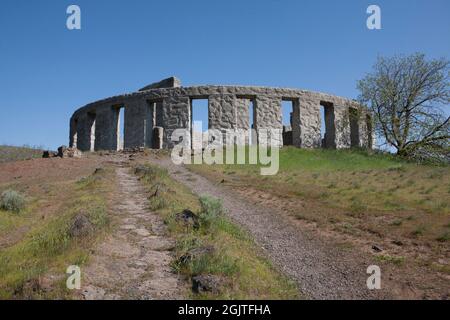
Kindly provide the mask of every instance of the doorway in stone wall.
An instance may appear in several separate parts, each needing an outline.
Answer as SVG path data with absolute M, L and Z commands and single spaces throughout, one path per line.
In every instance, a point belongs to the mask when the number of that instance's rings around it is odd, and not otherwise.
M 367 133 L 366 131 L 367 137 L 367 147 L 368 149 L 372 149 L 373 147 L 373 123 L 371 115 L 367 114 L 366 117 L 366 121 Z
M 78 119 L 75 119 L 73 123 L 73 128 L 72 143 L 72 147 L 74 148 L 78 148 Z
M 117 140 L 116 149 L 119 150 L 123 150 L 124 148 L 125 132 L 125 109 L 123 105 L 116 105 L 118 106 L 114 106 L 114 107 L 116 114 L 117 123 L 116 124 L 116 132 Z
M 253 98 L 249 100 L 248 114 L 249 120 L 248 118 L 249 124 L 249 129 L 251 129 L 249 136 L 249 139 L 248 144 L 251 145 L 257 145 L 258 141 L 257 142 L 256 122 L 256 103 L 254 98 Z
M 283 128 L 282 133 L 283 142 L 283 146 L 292 145 L 293 145 L 292 124 L 292 119 L 294 108 L 294 100 L 290 99 L 284 99 L 283 98 L 281 107 L 282 115 L 282 124 Z
M 145 147 L 156 149 L 161 149 L 163 146 L 162 140 L 163 130 L 163 100 L 147 100 L 147 106 L 145 118 Z
M 209 102 L 208 98 L 192 98 L 190 102 L 191 106 L 191 148 L 195 149 L 201 148 L 201 150 L 208 140 L 207 132 L 209 128 L 209 111 Z
M 359 127 L 359 112 L 357 109 L 353 108 L 349 108 L 349 113 L 350 133 L 350 138 L 351 146 L 352 148 L 356 148 L 360 146 Z
M 333 103 L 322 101 L 320 103 L 321 132 L 321 148 L 336 148 L 335 139 L 335 126 L 334 119 L 335 121 L 334 111 L 334 107 Z
M 89 126 L 90 130 L 90 145 L 89 150 L 92 152 L 96 151 L 95 150 L 96 126 L 96 114 L 94 113 L 88 113 Z

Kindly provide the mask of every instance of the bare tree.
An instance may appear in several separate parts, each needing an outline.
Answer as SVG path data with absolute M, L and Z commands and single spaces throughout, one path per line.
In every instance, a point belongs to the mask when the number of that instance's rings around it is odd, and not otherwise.
M 398 56 L 389 58 L 379 57 L 371 72 L 358 82 L 359 96 L 361 103 L 368 105 L 373 112 L 376 132 L 378 136 L 382 137 L 387 144 L 395 148 L 398 155 L 409 157 L 433 157 L 448 158 L 450 154 L 449 150 L 450 128 L 449 106 L 450 102 L 450 62 L 445 59 L 426 61 L 424 54 L 419 53 L 409 56 Z

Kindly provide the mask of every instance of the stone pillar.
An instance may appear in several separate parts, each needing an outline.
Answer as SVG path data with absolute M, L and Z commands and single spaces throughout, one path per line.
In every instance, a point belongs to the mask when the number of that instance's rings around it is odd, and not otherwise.
M 240 98 L 236 98 L 235 102 L 236 112 L 236 129 L 249 130 L 250 128 L 250 116 L 253 117 L 253 115 L 250 115 L 249 112 L 251 100 L 250 99 Z
M 231 95 L 213 95 L 209 96 L 208 101 L 208 119 L 209 129 L 230 129 L 236 127 L 236 96 L 229 94 Z
M 162 149 L 163 147 L 163 143 L 164 129 L 161 127 L 155 127 L 153 128 L 153 132 L 152 139 L 153 137 L 152 146 L 150 146 L 154 149 Z
M 282 101 L 280 97 L 274 97 L 262 95 L 258 95 L 255 100 L 254 108 L 255 116 L 255 121 L 254 126 L 258 136 L 258 142 L 259 144 L 260 129 L 279 129 L 279 134 L 274 138 L 275 142 L 278 146 L 282 146 L 282 132 L 283 128 L 282 123 Z
M 73 148 L 77 148 L 78 132 L 77 133 L 78 122 L 78 118 L 74 117 L 73 116 L 70 120 L 70 126 L 69 143 L 69 147 Z
M 142 99 L 133 101 L 125 103 L 124 122 L 124 148 L 144 147 L 145 143 L 145 138 L 146 114 L 148 105 L 146 101 Z
M 339 149 L 346 148 L 350 148 L 351 144 L 350 123 L 350 119 L 349 106 L 345 105 L 334 105 L 335 123 L 335 139 L 336 148 Z
M 372 119 L 370 113 L 366 111 L 362 111 L 361 113 L 359 125 L 360 139 L 360 146 L 364 148 L 371 149 L 372 149 L 374 140 L 373 128 L 373 124 Z
M 299 121 L 300 143 L 299 147 L 308 148 L 317 148 L 321 147 L 321 127 L 320 104 L 320 100 L 311 93 L 304 93 L 300 98 L 300 105 L 299 110 L 300 117 Z M 298 135 L 296 138 L 294 135 L 294 139 L 298 139 Z M 295 123 L 295 114 L 293 122 Z
M 216 130 L 220 130 L 223 136 L 223 143 L 226 144 L 226 133 L 225 135 L 227 129 L 237 129 L 237 116 L 236 112 L 237 104 L 238 100 L 235 95 L 229 94 L 218 94 L 209 96 L 208 101 L 208 123 L 209 129 Z
M 77 141 L 78 149 L 82 151 L 91 151 L 93 148 L 93 144 L 95 144 L 95 137 L 92 136 L 95 132 L 95 125 L 96 115 L 93 113 L 84 113 L 78 117 L 77 128 Z
M 190 100 L 188 96 L 172 96 L 164 99 L 163 104 L 163 113 L 164 131 L 163 148 L 173 148 L 174 145 L 179 143 L 177 142 L 172 142 L 171 139 L 172 133 L 177 129 L 182 129 L 191 130 L 191 111 Z M 190 141 L 188 143 L 190 146 Z
M 115 113 L 111 105 L 101 105 L 96 108 L 96 127 L 95 150 L 109 150 L 116 149 L 116 132 L 114 124 Z

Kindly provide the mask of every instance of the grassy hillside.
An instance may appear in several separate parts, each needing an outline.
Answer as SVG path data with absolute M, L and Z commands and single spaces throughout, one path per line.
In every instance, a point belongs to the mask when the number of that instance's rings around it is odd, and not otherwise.
M 13 161 L 22 160 L 33 158 L 37 158 L 42 157 L 43 150 L 41 148 L 37 147 L 24 146 L 20 147 L 16 146 L 0 145 L 0 163 L 5 162 Z
M 26 207 L 19 212 L 13 212 L 0 209 L 0 299 L 52 299 L 71 298 L 71 292 L 65 288 L 66 268 L 70 265 L 77 265 L 81 266 L 88 260 L 90 251 L 95 242 L 108 228 L 109 219 L 107 215 L 106 194 L 111 191 L 112 170 L 104 170 L 100 173 L 88 176 L 75 182 L 60 182 L 55 185 L 40 185 L 48 191 L 43 195 L 34 194 L 27 196 Z M 88 228 L 79 230 L 79 219 L 87 220 Z M 54 210 L 48 210 L 54 206 Z
M 390 155 L 378 154 L 369 154 L 363 151 L 345 150 L 307 150 L 287 147 L 280 150 L 280 170 L 275 176 L 261 176 L 258 165 L 189 165 L 190 169 L 233 189 L 242 195 L 262 205 L 272 207 L 300 221 L 317 226 L 320 230 L 337 235 L 343 239 L 363 240 L 373 243 L 385 243 L 389 246 L 395 243 L 396 251 L 405 251 L 406 244 L 419 245 L 424 248 L 424 263 L 434 262 L 443 256 L 450 239 L 450 166 L 419 165 L 407 162 Z M 404 261 L 402 256 L 388 261 Z

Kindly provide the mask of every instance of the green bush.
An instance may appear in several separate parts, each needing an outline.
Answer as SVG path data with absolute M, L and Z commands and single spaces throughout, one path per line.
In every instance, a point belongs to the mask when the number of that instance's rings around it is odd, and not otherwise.
M 24 209 L 25 205 L 25 197 L 16 191 L 12 190 L 5 190 L 7 191 L 2 192 L 0 199 L 0 208 L 4 210 L 9 211 L 15 212 L 17 213 Z
M 206 228 L 206 229 L 210 227 L 217 221 L 219 217 L 223 215 L 223 209 L 221 200 L 207 196 L 200 197 L 201 210 L 199 214 L 199 218 L 200 226 Z

